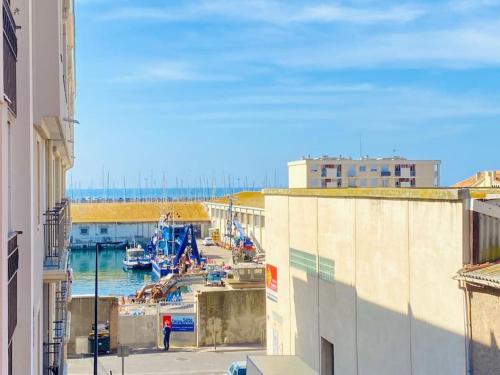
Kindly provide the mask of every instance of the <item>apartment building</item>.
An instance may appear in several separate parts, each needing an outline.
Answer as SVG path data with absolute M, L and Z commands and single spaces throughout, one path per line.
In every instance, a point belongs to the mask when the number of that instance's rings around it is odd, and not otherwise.
M 71 295 L 67 269 L 67 246 L 69 235 L 69 207 L 64 198 L 66 171 L 73 166 L 73 138 L 75 89 L 74 70 L 74 15 L 73 0 L 36 1 L 32 0 L 2 0 L 3 53 L 0 62 L 3 72 L 0 79 L 0 89 L 3 93 L 0 99 L 0 148 L 1 152 L 0 175 L 0 276 L 0 319 L 0 367 L 0 374 L 44 374 L 65 373 L 66 326 L 68 321 L 67 302 Z
M 408 160 L 403 157 L 396 156 L 387 158 L 371 158 L 366 156 L 358 160 L 347 157 L 334 157 L 325 156 L 317 158 L 304 157 L 300 160 L 288 162 L 289 188 L 329 188 L 366 187 L 438 187 L 440 183 L 440 160 Z
M 489 374 L 498 373 L 500 328 L 498 322 L 500 271 L 500 189 L 382 189 L 265 189 L 267 251 L 266 256 L 266 278 L 267 352 L 271 355 L 296 356 L 316 372 L 322 374 L 450 374 Z M 464 286 L 463 282 L 476 284 L 475 290 Z

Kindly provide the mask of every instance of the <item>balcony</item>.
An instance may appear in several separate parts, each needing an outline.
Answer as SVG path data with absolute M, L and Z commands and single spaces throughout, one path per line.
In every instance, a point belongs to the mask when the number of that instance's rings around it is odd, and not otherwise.
M 53 322 L 53 333 L 50 342 L 46 342 L 43 344 L 44 350 L 44 370 L 43 375 L 64 374 L 64 353 L 65 345 L 68 340 L 67 333 L 69 332 L 67 328 L 68 316 L 68 311 L 67 307 L 68 303 L 69 289 L 70 282 L 67 278 L 60 282 L 59 288 L 56 292 L 55 303 L 55 319 Z
M 17 53 L 17 48 L 16 25 L 10 9 L 10 1 L 6 0 L 3 0 L 3 8 L 2 12 L 3 22 L 3 52 L 4 70 L 3 74 L 4 82 L 4 96 L 8 104 L 9 109 L 13 115 L 17 115 L 17 100 L 16 75 Z
M 64 200 L 51 209 L 46 211 L 45 215 L 44 234 L 45 249 L 44 260 L 44 281 L 62 281 L 66 279 L 67 275 L 68 249 L 70 226 L 69 201 Z

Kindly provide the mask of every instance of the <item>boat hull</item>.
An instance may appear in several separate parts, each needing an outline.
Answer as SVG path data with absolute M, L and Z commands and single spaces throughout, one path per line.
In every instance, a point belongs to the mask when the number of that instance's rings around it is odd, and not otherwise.
M 124 270 L 150 270 L 152 266 L 151 262 L 131 262 L 123 261 L 123 266 Z

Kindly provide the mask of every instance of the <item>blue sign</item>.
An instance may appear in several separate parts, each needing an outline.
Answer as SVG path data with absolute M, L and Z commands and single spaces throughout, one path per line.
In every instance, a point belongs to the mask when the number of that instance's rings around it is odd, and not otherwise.
M 194 317 L 190 316 L 189 316 L 172 315 L 172 331 L 175 332 L 194 332 Z

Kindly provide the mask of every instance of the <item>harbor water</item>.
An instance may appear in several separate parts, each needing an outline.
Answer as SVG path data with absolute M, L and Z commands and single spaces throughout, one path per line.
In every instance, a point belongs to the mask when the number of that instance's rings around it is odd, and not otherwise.
M 124 271 L 122 262 L 125 255 L 125 251 L 121 249 L 109 248 L 105 248 L 99 251 L 99 277 L 98 290 L 100 296 L 118 296 L 134 294 L 139 289 L 146 283 L 150 283 L 153 280 L 152 271 L 140 271 L 136 270 Z M 95 248 L 88 250 L 72 250 L 70 258 L 71 265 L 73 272 L 72 295 L 93 295 L 95 290 Z

